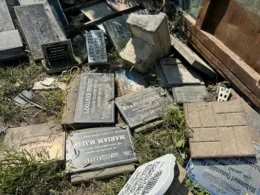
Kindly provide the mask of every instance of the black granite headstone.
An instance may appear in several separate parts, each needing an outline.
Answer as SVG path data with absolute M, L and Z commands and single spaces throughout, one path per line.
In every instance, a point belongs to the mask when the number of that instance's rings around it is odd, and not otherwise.
M 171 97 L 169 96 L 168 92 L 161 88 L 147 88 L 137 92 L 128 94 L 124 96 L 120 97 L 116 99 L 116 104 L 121 113 L 126 121 L 130 127 L 131 128 L 135 128 L 139 126 L 160 118 L 161 114 L 166 110 L 168 106 L 170 106 L 173 101 Z
M 42 48 L 44 56 L 45 61 L 50 67 L 54 67 L 56 66 L 56 62 L 66 61 L 67 62 L 73 59 L 73 55 L 71 42 L 70 40 L 66 40 L 66 41 L 53 42 L 53 43 L 42 44 Z
M 130 131 L 129 128 L 123 129 L 119 127 L 105 127 L 103 128 L 87 129 L 73 132 L 67 139 L 66 144 L 66 152 L 67 168 L 69 172 L 75 172 L 90 171 L 104 168 L 113 167 L 121 165 L 129 164 L 138 161 L 135 153 Z
M 77 103 L 75 112 L 74 123 L 79 123 L 93 126 L 101 124 L 111 124 L 115 122 L 114 94 L 114 74 L 96 73 L 83 73 L 81 77 Z

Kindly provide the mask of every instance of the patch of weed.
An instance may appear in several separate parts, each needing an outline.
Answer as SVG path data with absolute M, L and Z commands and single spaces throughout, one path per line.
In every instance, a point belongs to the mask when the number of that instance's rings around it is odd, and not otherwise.
M 189 179 L 187 179 L 184 181 L 184 185 L 194 194 L 197 195 L 209 195 L 211 194 L 207 193 L 205 189 L 204 188 L 200 188 L 197 184 L 191 183 L 193 182 Z
M 1 156 L 0 161 L 0 194 L 25 195 L 30 195 L 53 194 L 58 194 L 57 192 L 63 191 L 65 189 L 71 187 L 66 177 L 66 174 L 63 168 L 59 163 L 52 161 L 47 161 L 43 154 L 42 156 L 38 155 L 37 159 L 29 153 L 24 151 L 19 152 L 1 144 L 0 149 Z

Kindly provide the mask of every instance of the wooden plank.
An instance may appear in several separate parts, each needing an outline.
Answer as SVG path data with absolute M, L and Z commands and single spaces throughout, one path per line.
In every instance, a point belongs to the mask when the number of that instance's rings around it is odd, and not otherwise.
M 254 103 L 254 105 L 260 109 L 260 99 L 248 89 L 246 85 L 241 82 L 236 76 L 225 67 L 223 63 L 218 60 L 205 46 L 199 42 L 193 34 L 190 34 L 189 41 L 196 50 L 201 53 L 204 58 L 207 59 L 208 62 L 211 63 L 218 72 L 219 73 L 227 80 L 231 82 L 234 86 L 235 84 L 236 89 L 243 93 L 245 95 L 246 95 L 249 100 Z

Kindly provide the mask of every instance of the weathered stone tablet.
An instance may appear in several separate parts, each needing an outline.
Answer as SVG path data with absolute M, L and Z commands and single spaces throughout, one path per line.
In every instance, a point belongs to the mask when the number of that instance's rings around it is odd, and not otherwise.
M 115 122 L 114 94 L 114 74 L 94 73 L 83 73 L 81 76 L 80 84 L 77 101 L 74 119 L 74 123 L 79 123 L 88 126 L 88 125 L 92 126 L 96 126 L 102 124 L 111 124 Z
M 116 99 L 116 104 L 120 112 L 123 116 L 130 128 L 135 128 L 139 126 L 143 125 L 154 120 L 159 119 L 161 115 L 173 102 L 172 98 L 169 95 L 164 89 L 160 88 L 147 88 L 137 92 L 128 94 L 124 96 L 120 97 Z
M 59 19 L 62 24 L 62 25 L 67 26 L 68 24 L 67 18 L 66 17 L 64 13 L 59 0 L 19 0 L 20 5 L 29 5 L 39 3 L 43 3 L 45 7 L 45 8 L 48 12 L 48 14 L 53 14 L 51 15 L 56 16 L 57 14 L 57 19 Z M 54 11 L 57 13 L 52 13 Z M 53 6 L 54 10 L 52 8 Z M 52 7 L 49 6 L 51 5 Z
M 86 129 L 72 132 L 72 134 L 67 138 L 66 145 L 66 158 L 68 162 L 67 167 L 68 171 L 73 172 L 80 172 L 96 170 L 101 169 L 123 165 L 130 164 L 137 161 L 137 158 L 135 153 L 130 131 L 128 127 L 125 129 L 118 127 L 102 127 L 104 128 Z
M 17 18 L 19 26 L 26 41 L 34 59 L 35 60 L 39 60 L 43 58 L 43 53 L 41 47 L 42 43 L 43 44 L 65 40 L 67 39 L 55 18 L 47 14 L 45 8 L 43 4 L 31 4 L 33 5 L 19 6 L 15 6 L 15 11 Z
M 192 86 L 188 86 L 174 87 L 173 86 L 172 91 L 175 102 L 179 104 L 197 102 L 203 102 L 207 94 L 207 90 L 205 86 L 203 85 L 190 85 Z
M 17 59 L 25 56 L 25 52 L 23 50 L 23 45 L 18 30 L 12 30 L 8 31 L 0 32 L 0 61 Z
M 102 30 L 91 30 L 91 31 L 85 33 L 87 47 L 88 53 L 88 63 L 90 64 L 103 63 L 107 63 L 107 54 L 105 41 L 104 36 L 104 34 Z
M 7 129 L 4 139 L 4 143 L 17 149 L 23 149 L 27 150 L 31 154 L 38 152 L 45 151 L 50 155 L 50 160 L 65 160 L 65 133 L 62 133 L 57 125 L 53 123 L 45 123 L 43 124 L 26 126 L 14 128 Z
M 14 24 L 13 24 L 10 13 L 9 13 L 7 5 L 5 0 L 0 0 L 0 32 L 15 30 Z
M 64 160 L 65 152 L 65 134 L 64 132 L 62 133 L 57 133 L 44 135 L 28 137 L 22 138 L 20 144 L 20 150 L 24 150 L 28 152 L 32 155 L 36 156 L 37 159 L 39 154 L 47 155 L 46 156 L 49 161 L 50 160 Z
M 202 78 L 192 69 L 186 66 L 177 58 L 164 58 L 160 60 L 160 63 L 166 79 L 168 87 L 177 86 L 179 85 L 202 84 L 203 82 Z

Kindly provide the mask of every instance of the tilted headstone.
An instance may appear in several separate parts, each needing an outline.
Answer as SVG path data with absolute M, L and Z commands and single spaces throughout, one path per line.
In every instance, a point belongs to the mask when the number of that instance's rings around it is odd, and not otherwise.
M 129 16 L 130 15 L 123 15 L 109 20 L 103 23 L 107 33 L 115 47 L 118 52 L 120 52 L 126 45 L 129 40 L 130 40 L 131 36 L 130 30 L 128 25 L 126 22 L 126 21 Z M 140 14 L 144 14 L 142 15 L 149 14 L 149 11 L 147 10 L 140 10 L 133 13 Z
M 255 149 L 257 154 L 255 158 L 230 158 L 210 159 L 206 159 L 190 160 L 187 166 L 187 174 L 192 181 L 200 186 L 205 188 L 207 192 L 213 195 L 243 195 L 247 194 L 254 195 L 259 195 L 260 191 L 260 187 L 259 183 L 260 179 L 260 145 L 256 143 L 253 143 Z
M 114 74 L 94 73 L 83 73 L 81 77 L 79 90 L 74 119 L 74 123 L 78 123 L 84 126 L 96 126 L 102 124 L 111 124 L 115 122 L 114 94 Z
M 107 63 L 107 56 L 106 45 L 103 31 L 101 30 L 91 30 L 85 34 L 87 46 L 88 54 L 88 62 L 89 64 L 102 63 Z
M 166 154 L 168 155 L 163 156 L 145 164 L 137 168 L 137 169 L 119 193 L 119 195 L 140 195 L 144 194 L 151 195 L 157 195 L 164 194 L 168 189 L 172 183 L 174 179 L 174 169 L 176 162 L 176 158 L 175 156 L 171 154 Z
M 68 25 L 68 23 L 67 19 L 64 13 L 59 0 L 19 0 L 20 5 L 29 5 L 39 3 L 43 3 L 45 7 L 46 11 L 47 9 L 48 14 L 55 16 L 57 15 L 57 17 L 64 27 Z M 52 8 L 53 6 L 53 10 Z M 54 10 L 54 14 L 53 12 Z
M 63 32 L 58 23 L 54 17 L 50 17 L 46 12 L 46 10 L 43 4 L 31 4 L 33 5 L 19 6 L 14 7 L 17 18 L 19 26 L 21 30 L 29 48 L 34 59 L 35 60 L 39 60 L 44 58 L 43 53 L 41 47 L 42 44 L 66 40 L 66 37 Z
M 61 41 L 44 44 L 41 45 L 44 57 L 43 64 L 47 72 L 60 72 L 66 69 L 70 68 L 75 65 L 75 61 L 74 61 L 72 45 L 70 40 L 65 40 L 67 41 Z
M 94 170 L 101 169 L 123 165 L 130 164 L 137 161 L 137 158 L 135 153 L 130 131 L 129 128 L 123 129 L 119 127 L 102 127 L 104 128 L 86 129 L 72 132 L 72 134 L 67 138 L 66 145 L 66 158 L 68 162 L 67 167 L 68 171 L 73 172 L 77 172 L 90 171 Z
M 175 101 L 179 104 L 195 102 L 200 102 L 204 101 L 204 97 L 205 98 L 207 94 L 207 90 L 205 86 L 203 85 L 193 85 L 189 86 L 173 87 L 172 90 L 173 96 Z
M 15 28 L 5 0 L 0 0 L 0 61 L 16 59 L 25 56 L 25 54 L 23 51 L 23 45 L 19 33 Z
M 147 88 L 137 92 L 128 94 L 124 96 L 120 97 L 116 99 L 116 104 L 120 112 L 123 116 L 130 128 L 135 128 L 139 126 L 143 125 L 147 123 L 160 118 L 164 112 L 165 111 L 167 110 L 168 106 L 170 106 L 173 101 L 171 97 L 169 95 L 164 89 L 160 88 Z
M 65 150 L 65 134 L 64 132 L 62 133 L 57 133 L 44 135 L 29 137 L 22 138 L 21 140 L 19 149 L 27 151 L 30 155 L 32 155 L 36 157 L 36 159 L 41 159 L 38 157 L 42 156 L 48 160 L 64 160 Z

